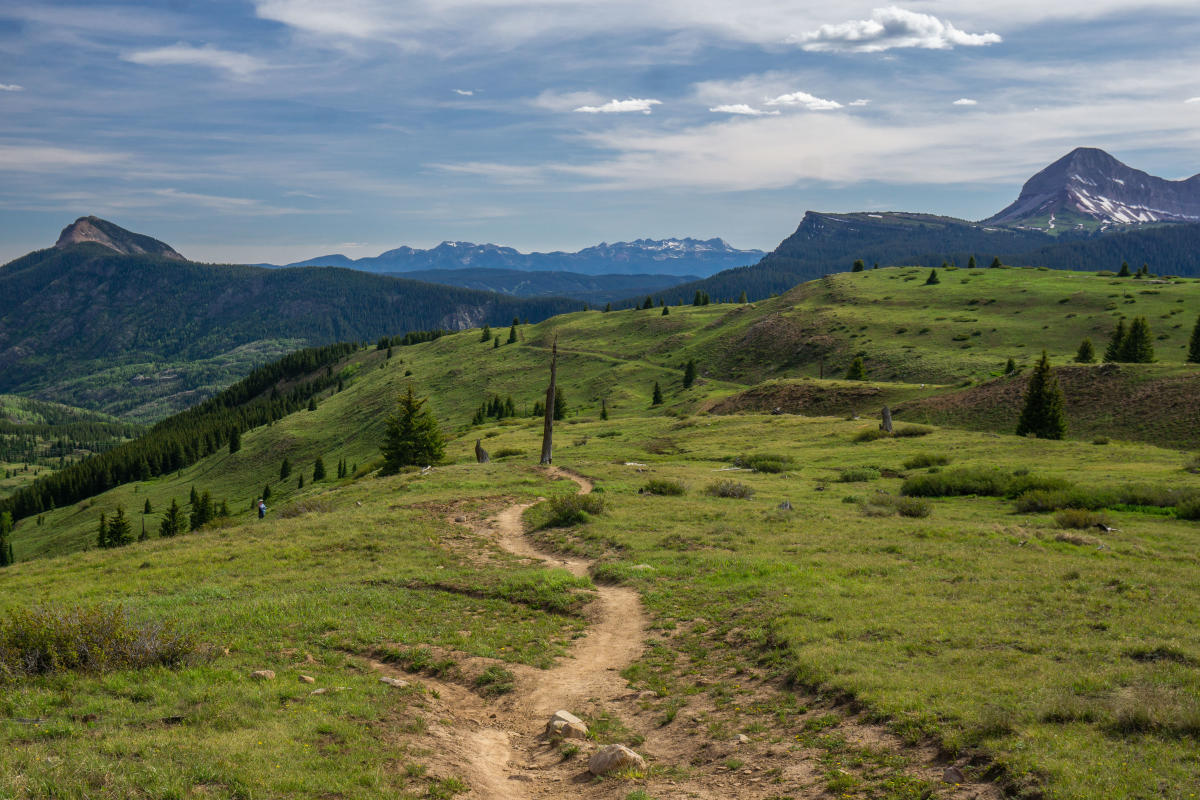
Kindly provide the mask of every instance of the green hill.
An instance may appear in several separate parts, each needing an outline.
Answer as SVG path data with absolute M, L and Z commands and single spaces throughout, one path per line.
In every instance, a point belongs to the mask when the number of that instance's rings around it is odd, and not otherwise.
M 1120 312 L 1150 319 L 1160 364 L 1120 366 L 1105 393 L 1200 375 L 1179 350 L 1200 310 L 1197 281 L 1161 283 L 1033 270 L 942 271 L 939 285 L 923 285 L 928 270 L 885 269 L 830 277 L 761 303 L 569 314 L 517 329 L 517 342 L 495 347 L 473 329 L 405 347 L 328 349 L 260 372 L 148 436 L 198 447 L 192 460 L 19 522 L 12 538 L 19 563 L 0 572 L 0 611 L 83 602 L 124 603 L 139 623 L 172 619 L 209 649 L 181 667 L 22 678 L 0 701 L 0 794 L 236 796 L 250 791 L 298 797 L 447 796 L 475 779 L 438 731 L 467 742 L 490 713 L 521 734 L 523 689 L 595 619 L 579 609 L 594 587 L 616 583 L 637 590 L 649 621 L 644 653 L 622 673 L 635 690 L 578 707 L 595 732 L 587 743 L 630 741 L 651 759 L 648 768 L 597 784 L 608 796 L 720 790 L 734 766 L 764 777 L 753 799 L 827 791 L 866 797 L 961 797 L 940 779 L 949 760 L 965 771 L 967 792 L 1069 798 L 1159 796 L 1182 800 L 1196 783 L 1200 588 L 1194 580 L 1200 488 L 1193 458 L 1152 442 L 1176 429 L 1126 431 L 1129 417 L 1096 415 L 1061 442 L 1016 437 L 1000 408 L 1014 402 L 1017 379 L 992 380 L 1007 359 L 1046 350 L 1061 367 L 1087 334 L 1099 347 Z M 596 481 L 603 509 L 556 529 L 544 504 L 525 512 L 540 546 L 593 561 L 588 582 L 506 555 L 483 520 L 505 507 L 575 490 L 535 467 L 542 421 L 526 414 L 545 394 L 550 343 L 556 340 L 567 415 L 556 427 L 555 461 Z M 386 478 L 376 472 L 384 420 L 407 385 L 426 397 L 448 436 L 447 463 Z M 170 501 L 186 506 L 192 488 L 228 505 L 230 516 L 171 540 L 153 536 Z M 146 501 L 148 541 L 102 552 L 92 548 L 99 516 L 123 507 L 139 533 Z M 900 436 L 878 438 L 875 420 L 881 401 L 900 405 Z M 491 396 L 512 397 L 517 416 L 470 423 Z M 486 698 L 496 669 L 518 673 L 512 701 Z M 408 687 L 394 692 L 377 681 L 387 662 L 409 665 Z M 1130 394 L 1146 419 L 1171 417 L 1173 405 Z M 849 358 L 862 350 L 872 381 L 841 380 Z M 807 414 L 766 413 L 783 386 Z M 1078 373 L 1108 381 L 1111 366 L 1059 370 L 1069 392 Z M 945 413 L 946 428 L 905 425 L 918 411 Z M 268 485 L 270 514 L 260 523 L 249 507 Z M 296 675 L 311 674 L 328 693 L 312 696 Z M 492 453 L 492 464 L 474 464 L 475 440 Z M 681 385 L 688 359 L 700 369 L 692 388 Z M 254 669 L 274 669 L 280 680 L 252 683 Z M 576 751 L 547 751 L 569 767 Z M 540 791 L 543 772 L 519 771 Z M 236 419 L 240 448 L 227 446 Z M 313 480 L 318 457 L 329 475 Z M 656 382 L 666 402 L 650 404 Z

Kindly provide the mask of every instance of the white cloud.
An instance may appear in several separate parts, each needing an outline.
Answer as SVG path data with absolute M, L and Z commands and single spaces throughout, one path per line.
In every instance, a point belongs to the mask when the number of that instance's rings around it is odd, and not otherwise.
M 564 92 L 552 90 L 545 90 L 536 97 L 532 99 L 531 104 L 538 108 L 551 111 L 571 111 L 583 105 L 598 105 L 604 101 L 604 96 L 590 91 Z
M 832 110 L 842 108 L 842 104 L 835 101 L 817 97 L 807 92 L 799 91 L 781 95 L 765 101 L 765 105 L 770 106 L 799 107 L 812 111 Z
M 777 110 L 773 111 L 764 111 L 743 103 L 719 105 L 708 109 L 711 112 L 747 116 L 778 116 L 781 112 Z
M 859 98 L 861 99 L 856 99 L 848 103 L 847 105 L 853 107 L 864 107 L 871 103 L 869 99 Z
M 90 151 L 35 144 L 31 145 L 17 144 L 0 144 L 0 170 L 23 171 L 35 172 L 40 171 L 56 172 L 61 170 L 109 164 L 127 159 L 126 154 L 98 151 Z
M 461 96 L 470 97 L 475 94 L 474 90 L 453 89 L 455 93 Z
M 651 114 L 653 106 L 663 104 L 657 99 L 629 98 L 624 100 L 613 99 L 601 105 L 585 105 L 575 108 L 574 112 L 593 113 L 636 113 Z
M 23 91 L 24 87 L 20 85 L 16 84 L 4 84 L 0 83 L 0 91 L 11 92 L 16 92 Z
M 869 19 L 822 25 L 817 30 L 788 38 L 808 51 L 879 52 L 896 48 L 947 49 L 957 46 L 980 46 L 998 43 L 1003 40 L 995 33 L 972 34 L 959 29 L 949 22 L 931 15 L 918 13 L 894 6 L 874 9 Z
M 124 60 L 144 65 L 153 66 L 174 65 L 206 67 L 224 71 L 236 78 L 246 78 L 266 66 L 265 62 L 248 54 L 224 50 L 208 45 L 197 47 L 181 42 L 174 45 L 129 53 L 123 56 Z
M 1193 97 L 1183 101 L 1188 104 L 1200 103 L 1200 96 L 1196 96 L 1198 97 Z
M 968 98 L 960 98 L 954 101 L 953 101 L 952 105 L 957 106 L 974 106 L 978 105 L 978 101 L 974 99 Z

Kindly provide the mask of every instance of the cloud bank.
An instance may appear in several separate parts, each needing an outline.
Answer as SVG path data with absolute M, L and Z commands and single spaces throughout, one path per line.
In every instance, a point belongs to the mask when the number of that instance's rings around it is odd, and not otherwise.
M 624 100 L 613 99 L 602 105 L 586 105 L 575 108 L 574 112 L 593 113 L 638 113 L 651 114 L 653 106 L 662 105 L 661 101 L 654 99 L 629 98 Z
M 918 13 L 894 6 L 875 9 L 869 19 L 823 25 L 815 31 L 791 37 L 790 41 L 798 44 L 806 51 L 880 52 L 896 48 L 950 49 L 956 46 L 982 46 L 1002 42 L 1001 36 L 994 33 L 972 34 L 959 29 L 949 22 L 927 14 Z

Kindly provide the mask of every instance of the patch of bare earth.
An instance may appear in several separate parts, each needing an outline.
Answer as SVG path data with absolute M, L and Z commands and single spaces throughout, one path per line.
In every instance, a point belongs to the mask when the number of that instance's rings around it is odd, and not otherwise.
M 651 796 L 702 800 L 834 797 L 832 777 L 844 772 L 861 783 L 880 779 L 878 765 L 904 762 L 903 778 L 929 786 L 928 797 L 999 800 L 1001 793 L 991 784 L 952 785 L 942 780 L 946 766 L 933 747 L 908 747 L 881 726 L 869 724 L 815 699 L 782 722 L 774 711 L 784 687 L 748 674 L 740 674 L 737 712 L 702 689 L 730 676 L 685 676 L 699 688 L 680 709 L 671 698 L 631 687 L 620 671 L 642 658 L 648 644 L 670 646 L 671 634 L 650 631 L 637 593 L 628 587 L 600 586 L 588 612 L 589 632 L 573 644 L 570 656 L 548 671 L 506 663 L 515 678 L 513 692 L 489 700 L 462 683 L 408 675 L 387 664 L 372 662 L 377 671 L 425 688 L 419 711 L 426 721 L 426 737 L 418 743 L 431 778 L 461 778 L 470 788 L 463 797 L 514 800 L 551 796 L 620 800 L 639 787 Z M 586 575 L 589 561 L 539 552 L 525 536 L 521 518 L 527 504 L 515 504 L 486 519 L 461 517 L 476 534 L 513 554 Z M 598 779 L 587 770 L 589 755 L 611 742 L 626 744 L 647 758 L 647 769 Z M 592 738 L 553 740 L 543 734 L 548 719 L 558 709 L 570 711 L 590 724 Z M 464 681 L 499 661 L 460 656 L 456 658 Z M 573 479 L 585 493 L 592 489 L 587 479 L 553 467 L 547 475 Z

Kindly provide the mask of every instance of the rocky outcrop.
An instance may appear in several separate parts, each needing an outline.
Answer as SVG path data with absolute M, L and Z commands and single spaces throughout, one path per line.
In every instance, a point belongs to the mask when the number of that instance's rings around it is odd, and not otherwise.
M 112 223 L 94 216 L 86 216 L 78 219 L 62 231 L 55 245 L 56 248 L 63 248 L 73 245 L 85 243 L 100 244 L 124 255 L 153 255 L 183 261 L 184 257 L 167 244 L 151 237 L 131 232 Z

